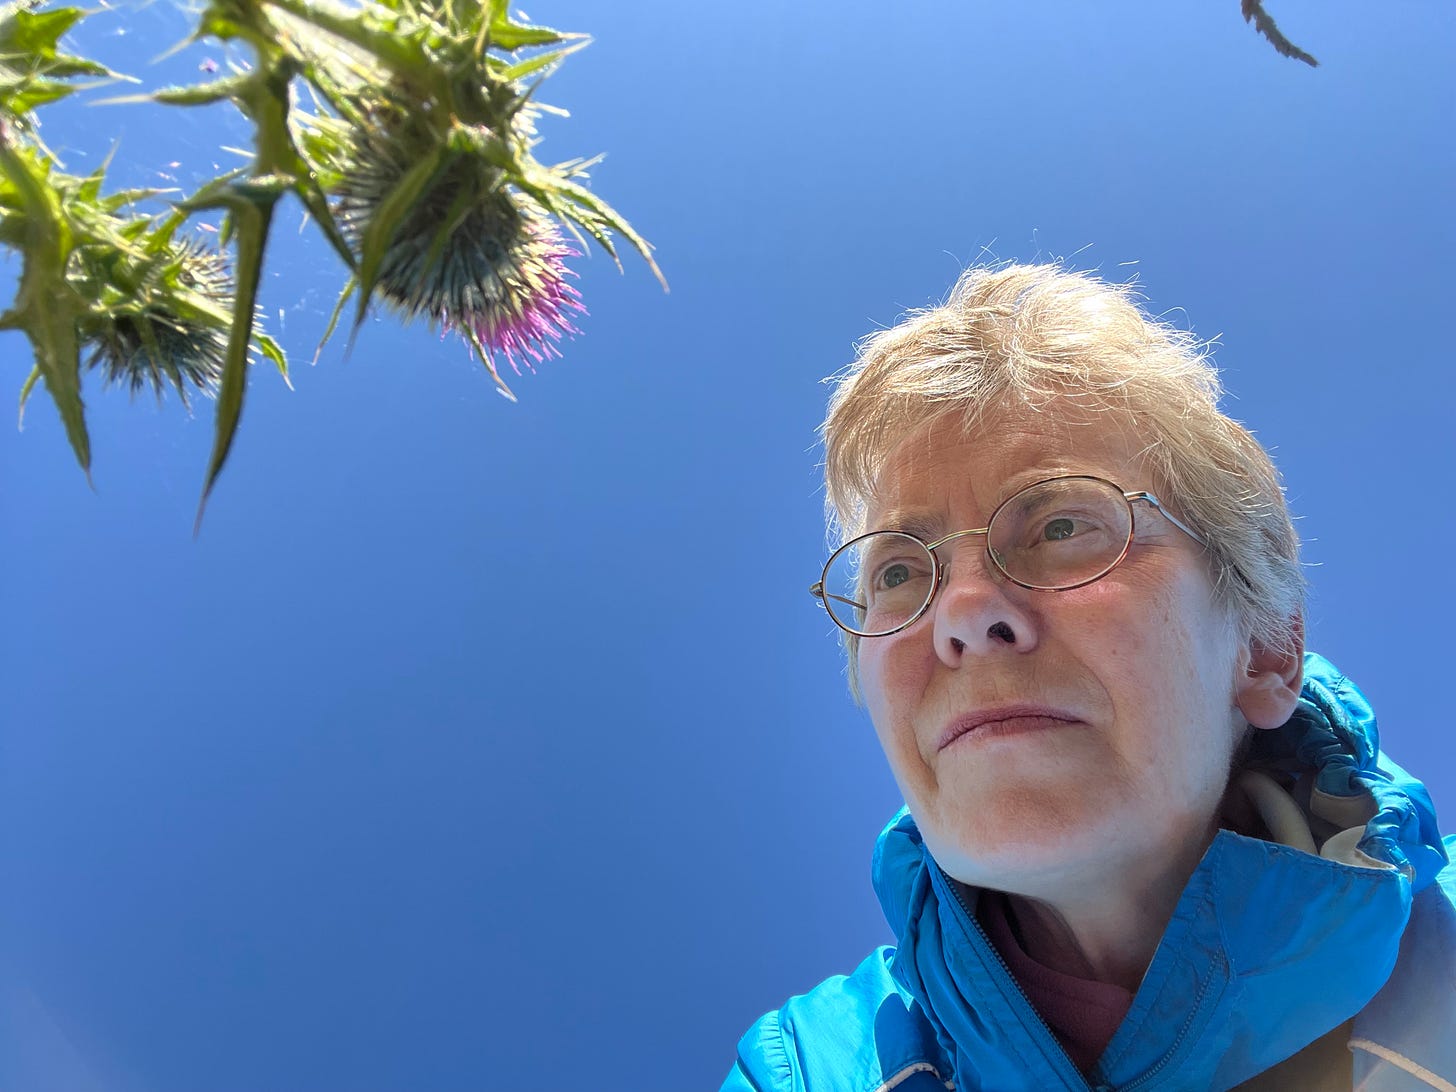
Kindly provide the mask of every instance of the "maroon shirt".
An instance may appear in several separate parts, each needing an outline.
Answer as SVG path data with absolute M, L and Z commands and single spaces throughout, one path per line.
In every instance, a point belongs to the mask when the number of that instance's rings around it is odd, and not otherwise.
M 1078 1068 L 1088 1072 L 1100 1058 L 1131 1005 L 1134 994 L 1120 986 L 1072 976 L 1041 965 L 1025 952 L 1013 927 L 1006 895 L 982 890 L 977 915 L 988 936 L 1026 996 Z

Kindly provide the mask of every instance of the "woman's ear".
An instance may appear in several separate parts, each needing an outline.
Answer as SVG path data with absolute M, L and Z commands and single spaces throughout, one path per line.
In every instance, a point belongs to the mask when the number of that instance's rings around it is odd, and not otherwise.
M 1249 724 L 1257 729 L 1276 729 L 1285 724 L 1293 714 L 1301 693 L 1304 629 L 1302 616 L 1291 620 L 1288 645 L 1282 650 L 1269 647 L 1255 639 L 1251 639 L 1243 656 L 1240 675 L 1236 682 L 1235 703 Z

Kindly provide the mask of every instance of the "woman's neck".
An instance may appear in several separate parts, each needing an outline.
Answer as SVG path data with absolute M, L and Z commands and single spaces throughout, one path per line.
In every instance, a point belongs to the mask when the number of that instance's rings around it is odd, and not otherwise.
M 1190 841 L 1186 848 L 1158 867 L 1141 870 L 1126 866 L 1082 879 L 1054 898 L 1008 893 L 1008 903 L 1025 952 L 1043 966 L 1080 978 L 1115 984 L 1135 992 L 1147 970 L 1183 890 L 1218 828 L 1211 824 L 1204 839 Z

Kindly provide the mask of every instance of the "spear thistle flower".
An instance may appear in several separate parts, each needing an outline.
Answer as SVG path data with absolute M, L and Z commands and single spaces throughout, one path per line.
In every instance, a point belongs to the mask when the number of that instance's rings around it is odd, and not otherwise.
M 441 154 L 438 137 L 400 108 L 375 104 L 365 113 L 366 123 L 349 125 L 340 179 L 333 189 L 337 222 L 356 251 L 363 251 L 365 234 L 388 212 L 392 197 L 410 172 L 431 152 L 441 157 L 413 203 L 394 224 L 379 265 L 376 288 L 385 300 L 408 317 L 424 316 L 431 322 L 474 338 L 488 354 L 501 353 L 515 370 L 560 354 L 555 342 L 579 332 L 572 319 L 586 312 L 565 260 L 580 254 L 565 242 L 554 223 L 533 208 L 489 158 L 492 132 L 455 123 L 457 136 Z

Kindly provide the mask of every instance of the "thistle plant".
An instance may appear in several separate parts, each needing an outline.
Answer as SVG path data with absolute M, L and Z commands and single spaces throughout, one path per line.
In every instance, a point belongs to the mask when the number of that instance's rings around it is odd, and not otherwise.
M 512 20 L 503 0 L 365 0 L 345 5 L 319 0 L 212 0 L 200 12 L 195 37 L 237 43 L 252 57 L 204 84 L 160 90 L 151 99 L 180 107 L 230 102 L 254 124 L 251 163 L 210 181 L 164 214 L 142 215 L 136 207 L 162 196 L 153 190 L 105 195 L 101 171 L 85 179 L 67 175 L 37 136 L 34 110 L 71 92 L 73 77 L 111 77 L 102 65 L 60 52 L 59 39 L 82 15 L 70 7 L 39 13 L 22 0 L 0 7 L 0 241 L 22 254 L 21 286 L 0 327 L 25 330 L 35 351 L 35 366 L 22 391 L 21 406 L 41 378 L 56 402 L 79 461 L 89 474 L 90 454 L 80 390 L 83 367 L 128 388 L 216 394 L 218 420 L 202 498 L 204 505 L 228 456 L 240 420 L 251 360 L 266 354 L 288 375 L 283 350 L 257 329 L 258 291 L 277 202 L 295 196 L 349 271 L 328 334 L 353 296 L 356 332 L 374 301 L 462 336 L 507 396 L 497 358 L 518 369 L 554 355 L 584 309 L 567 263 L 593 240 L 617 260 L 615 237 L 627 239 L 662 280 L 648 245 L 621 216 L 583 185 L 594 159 L 544 165 L 535 158 L 538 85 L 584 38 Z M 185 235 L 186 220 L 209 210 L 224 214 L 219 239 L 232 261 Z
M 333 210 L 357 260 L 358 321 L 376 293 L 396 311 L 458 332 L 473 347 L 504 394 L 511 395 L 494 362 L 498 352 L 515 368 L 554 355 L 561 336 L 575 333 L 574 317 L 584 311 L 565 260 L 578 253 L 562 239 L 558 224 L 573 232 L 584 249 L 588 235 L 616 258 L 614 233 L 630 241 L 661 279 L 647 244 L 611 207 L 581 184 L 594 160 L 575 160 L 547 167 L 535 158 L 538 83 L 585 40 L 580 36 L 515 22 L 503 2 L 454 3 L 449 0 L 388 0 L 363 8 L 339 8 L 299 0 L 266 0 L 276 18 L 288 22 L 307 81 L 320 107 L 316 114 L 294 113 L 300 145 L 333 200 Z
M 178 242 L 171 237 L 174 221 L 146 225 L 141 245 L 130 248 L 87 248 L 78 255 L 73 279 L 89 297 L 104 302 L 83 324 L 81 345 L 85 368 L 100 372 L 108 383 L 126 386 L 134 394 L 149 386 L 160 400 L 170 385 L 185 405 L 189 405 L 189 390 L 215 396 L 225 361 L 233 296 L 232 282 L 222 255 L 198 239 L 185 238 Z
M 554 345 L 565 334 L 577 333 L 571 316 L 584 311 L 564 259 L 575 255 L 550 220 L 506 183 L 503 172 L 484 156 L 466 153 L 445 164 L 399 221 L 379 263 L 377 291 L 389 305 L 409 318 L 423 316 L 446 329 L 456 329 L 491 354 L 499 351 L 519 375 L 519 365 L 559 354 Z M 431 154 L 436 138 L 426 120 L 409 114 L 401 104 L 371 94 L 369 102 L 356 104 L 368 123 L 327 125 L 314 119 L 315 147 L 336 167 L 335 212 L 352 248 L 358 251 L 392 192 L 420 157 Z M 478 143 L 486 143 L 489 134 L 477 134 Z
M 112 77 L 102 65 L 60 52 L 58 40 L 82 15 L 75 8 L 38 12 L 27 2 L 0 6 L 0 241 L 21 253 L 20 284 L 12 307 L 0 315 L 0 329 L 22 330 L 31 342 L 35 359 L 20 396 L 21 413 L 37 382 L 43 381 L 56 404 L 78 461 L 89 476 L 90 448 L 80 391 L 82 363 L 135 390 L 150 385 L 159 395 L 170 383 L 186 403 L 189 388 L 209 392 L 221 378 L 224 344 L 232 323 L 231 287 L 221 256 L 193 239 L 177 238 L 182 216 L 147 216 L 134 211 L 139 204 L 157 196 L 154 190 L 104 194 L 104 168 L 84 178 L 65 173 L 39 137 L 33 110 L 73 92 L 75 76 Z M 282 364 L 282 353 L 270 339 L 259 334 L 254 345 Z
M 245 43 L 256 56 L 251 68 L 198 86 L 160 91 L 158 101 L 188 106 L 230 100 L 256 124 L 253 165 L 209 185 L 183 205 L 185 209 L 223 208 L 238 255 L 233 337 L 220 381 L 217 436 L 204 490 L 204 502 L 227 456 L 246 390 L 243 357 L 274 208 L 284 193 L 295 193 L 350 270 L 325 341 L 350 297 L 356 296 L 355 331 L 377 296 L 406 317 L 420 316 L 465 338 L 505 395 L 513 398 L 495 363 L 498 352 L 514 366 L 549 356 L 583 308 L 564 261 L 574 253 L 557 234 L 557 221 L 574 233 L 584 249 L 589 236 L 616 259 L 614 233 L 628 240 L 662 279 L 645 240 L 619 214 L 582 184 L 592 159 L 545 166 L 533 156 L 536 85 L 585 39 L 512 20 L 502 0 L 388 0 L 342 5 L 320 0 L 213 0 L 202 12 L 197 35 Z M 296 86 L 307 91 L 313 110 L 295 104 Z

